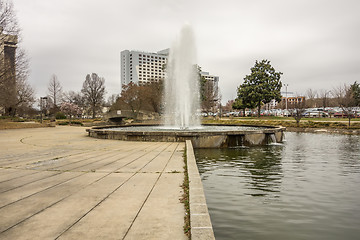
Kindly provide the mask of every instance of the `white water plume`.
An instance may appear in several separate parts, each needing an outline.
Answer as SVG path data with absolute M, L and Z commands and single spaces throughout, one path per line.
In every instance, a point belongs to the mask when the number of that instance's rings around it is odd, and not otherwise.
M 200 118 L 197 112 L 200 106 L 199 101 L 199 79 L 196 62 L 196 49 L 194 35 L 192 29 L 189 25 L 185 25 L 182 29 L 180 35 L 171 48 L 166 70 L 167 74 L 165 78 L 165 93 L 164 97 L 165 113 L 164 125 L 183 129 L 187 128 L 200 127 Z

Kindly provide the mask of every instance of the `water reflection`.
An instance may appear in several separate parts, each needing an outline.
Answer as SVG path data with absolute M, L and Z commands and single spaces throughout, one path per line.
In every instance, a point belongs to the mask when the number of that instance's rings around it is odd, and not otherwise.
M 275 146 L 258 147 L 248 148 L 224 149 L 200 149 L 196 151 L 196 156 L 204 156 L 202 157 L 198 157 L 198 163 L 201 167 L 200 169 L 203 179 L 206 180 L 216 171 L 216 175 L 220 177 L 231 177 L 230 182 L 236 181 L 236 177 L 240 177 L 239 182 L 245 183 L 245 189 L 250 189 L 252 190 L 243 193 L 255 196 L 263 196 L 280 191 L 280 187 L 282 175 L 282 168 L 281 164 L 282 152 L 283 147 L 280 144 Z
M 338 150 L 338 156 L 341 161 L 340 163 L 342 167 L 342 171 L 344 175 L 347 175 L 353 173 L 359 173 L 360 171 L 360 151 L 354 151 L 355 149 L 359 150 L 360 148 L 360 144 L 359 137 L 357 136 L 349 135 L 344 137 L 345 140 L 340 142 Z
M 299 171 L 305 171 L 307 168 L 306 161 L 307 157 L 307 153 L 303 150 L 306 149 L 306 148 L 307 143 L 305 134 L 299 133 L 295 133 L 296 136 L 295 141 L 289 147 L 289 145 L 286 147 L 290 148 L 293 147 L 293 148 L 290 152 L 292 156 L 284 156 L 284 158 L 288 157 L 291 158 L 294 164 Z M 285 154 L 289 154 L 287 151 Z M 293 141 L 294 141 L 294 139 L 292 139 Z
M 282 146 L 269 146 L 249 148 L 227 149 L 198 149 L 196 154 L 199 170 L 202 177 L 209 209 L 217 239 L 356 239 L 360 234 L 359 224 L 360 220 L 360 136 L 352 136 L 302 133 L 287 133 L 287 142 Z

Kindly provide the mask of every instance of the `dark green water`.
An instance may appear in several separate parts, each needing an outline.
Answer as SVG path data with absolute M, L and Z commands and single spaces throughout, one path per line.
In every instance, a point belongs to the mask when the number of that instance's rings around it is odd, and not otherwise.
M 286 142 L 282 145 L 270 145 L 261 147 L 230 149 L 199 149 L 195 151 L 199 170 L 203 181 L 206 197 L 216 239 L 274 239 L 278 240 L 285 239 L 360 239 L 360 136 L 335 135 L 302 133 L 286 133 Z

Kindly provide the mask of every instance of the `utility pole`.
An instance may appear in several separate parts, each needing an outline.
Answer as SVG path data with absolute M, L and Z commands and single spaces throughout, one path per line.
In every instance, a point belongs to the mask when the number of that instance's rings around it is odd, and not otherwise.
M 287 94 L 287 90 L 288 84 L 283 84 L 284 87 L 285 85 L 286 91 L 285 89 L 285 93 L 286 107 L 286 112 L 288 109 L 288 103 Z
M 220 120 L 222 116 L 222 107 L 221 100 L 219 100 L 219 116 Z

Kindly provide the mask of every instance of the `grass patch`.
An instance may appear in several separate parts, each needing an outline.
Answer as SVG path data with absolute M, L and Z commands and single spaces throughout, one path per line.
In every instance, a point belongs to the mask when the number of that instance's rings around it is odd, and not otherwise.
M 180 198 L 180 202 L 184 204 L 185 211 L 184 222 L 184 227 L 183 227 L 185 235 L 189 238 L 187 239 L 191 239 L 191 235 L 190 214 L 189 193 L 189 182 L 188 171 L 187 162 L 186 145 L 185 148 L 183 155 L 184 163 L 184 180 L 182 186 L 183 190 L 183 194 L 181 200 Z
M 1 118 L 0 119 L 0 130 L 9 129 L 16 129 L 29 128 L 33 128 L 46 127 L 46 124 L 40 124 L 40 123 L 36 121 L 26 120 L 32 122 L 27 122 L 25 123 L 24 119 L 12 119 L 7 117 L 3 117 Z
M 69 125 L 69 122 L 65 121 L 60 121 L 62 122 L 57 122 L 57 125 L 62 125 L 60 126 Z
M 57 125 L 65 126 L 68 125 L 72 125 L 83 126 L 83 123 L 82 122 L 78 120 L 73 120 L 75 121 L 57 121 Z
M 298 127 L 296 121 L 292 118 L 267 117 L 261 118 L 234 118 L 230 119 L 226 118 L 220 119 L 203 119 L 203 124 L 211 124 L 234 125 L 242 125 L 265 126 L 279 126 L 297 128 L 316 128 L 339 129 L 360 129 L 360 124 L 359 119 L 352 119 L 350 128 L 348 125 L 348 119 L 342 119 L 328 118 L 316 119 L 302 118 Z

